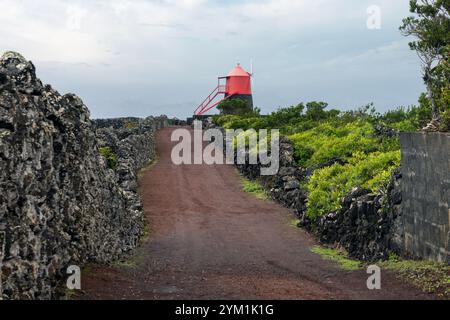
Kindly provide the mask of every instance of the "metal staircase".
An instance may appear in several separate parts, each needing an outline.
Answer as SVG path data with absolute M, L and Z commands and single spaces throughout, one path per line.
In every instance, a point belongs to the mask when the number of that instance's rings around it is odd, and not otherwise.
M 216 98 L 219 94 L 225 94 L 226 86 L 224 85 L 219 84 L 205 100 L 195 109 L 194 114 L 195 115 L 202 115 L 204 114 L 215 107 L 221 102 L 227 99 L 228 98 L 224 98 L 214 103 L 214 102 Z

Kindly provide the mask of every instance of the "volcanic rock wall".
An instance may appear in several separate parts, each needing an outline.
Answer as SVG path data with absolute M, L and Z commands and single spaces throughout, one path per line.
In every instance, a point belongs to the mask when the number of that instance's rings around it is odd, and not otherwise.
M 166 117 L 141 119 L 141 124 L 126 128 L 98 128 L 100 123 L 90 121 L 88 109 L 78 97 L 72 94 L 62 96 L 49 85 L 44 86 L 36 76 L 34 65 L 18 54 L 9 52 L 0 57 L 0 299 L 46 299 L 54 297 L 55 288 L 64 278 L 67 267 L 72 264 L 81 265 L 89 261 L 98 262 L 111 262 L 136 246 L 144 228 L 143 212 L 136 190 L 136 171 L 154 157 L 153 131 L 167 124 Z M 98 148 L 107 144 L 117 154 L 118 165 L 116 170 L 109 169 Z
M 346 250 L 350 256 L 362 260 L 371 261 L 388 259 L 390 253 L 394 252 L 398 254 L 404 254 L 398 242 L 398 236 L 397 232 L 402 221 L 399 218 L 401 214 L 400 206 L 401 202 L 401 191 L 400 187 L 401 179 L 401 175 L 399 171 L 394 171 L 386 194 L 374 194 L 367 190 L 357 187 L 353 188 L 342 200 L 342 208 L 334 212 L 330 213 L 317 219 L 316 223 L 316 227 L 314 231 L 320 242 L 328 244 L 333 244 Z

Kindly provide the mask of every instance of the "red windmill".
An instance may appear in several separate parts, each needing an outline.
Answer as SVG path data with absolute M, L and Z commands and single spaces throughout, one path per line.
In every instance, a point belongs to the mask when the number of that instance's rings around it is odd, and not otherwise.
M 212 92 L 194 111 L 194 115 L 199 116 L 204 115 L 208 111 L 214 108 L 221 102 L 228 99 L 241 99 L 247 101 L 250 107 L 253 107 L 253 102 L 251 84 L 251 78 L 252 74 L 244 70 L 239 63 L 237 65 L 227 76 L 218 78 L 218 85 Z M 215 101 L 217 96 L 224 93 L 224 97 L 218 101 Z M 226 80 L 225 84 L 220 82 L 224 79 Z

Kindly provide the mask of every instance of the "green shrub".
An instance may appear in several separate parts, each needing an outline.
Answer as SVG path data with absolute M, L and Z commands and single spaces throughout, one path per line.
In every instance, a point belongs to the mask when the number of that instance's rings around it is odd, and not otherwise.
M 387 126 L 389 127 L 396 130 L 400 132 L 414 132 L 418 130 L 418 126 L 410 119 L 405 119 L 398 122 L 392 123 Z
M 116 169 L 118 165 L 118 161 L 117 156 L 111 149 L 110 147 L 100 147 L 99 150 L 100 154 L 104 157 L 107 162 L 108 167 L 114 170 Z
M 226 129 L 240 129 L 247 130 L 251 128 L 254 128 L 254 122 L 259 120 L 259 118 L 239 118 L 241 119 L 236 119 L 232 121 L 226 122 L 223 127 Z
M 448 109 L 444 111 L 441 115 L 441 121 L 440 130 L 446 132 L 450 132 L 450 106 Z
M 279 129 L 281 134 L 287 136 L 293 145 L 295 159 L 300 166 L 314 169 L 334 158 L 342 159 L 343 164 L 338 163 L 324 168 L 314 170 L 310 180 L 303 182 L 308 192 L 307 214 L 311 217 L 316 217 L 340 209 L 342 197 L 352 188 L 358 186 L 370 189 L 374 192 L 383 191 L 386 187 L 391 175 L 391 171 L 400 165 L 400 145 L 398 137 L 375 136 L 374 124 L 380 124 L 401 131 L 415 131 L 425 125 L 430 120 L 431 108 L 426 96 L 421 96 L 418 107 L 400 108 L 381 114 L 377 113 L 371 104 L 352 111 L 341 112 L 337 110 L 325 110 L 328 104 L 319 102 L 303 103 L 293 106 L 279 109 L 267 116 L 262 117 L 252 113 L 241 115 L 222 115 L 214 118 L 215 123 L 225 128 L 247 130 L 252 128 L 256 130 L 263 129 Z M 248 136 L 249 132 L 245 132 L 243 136 Z
M 380 146 L 378 138 L 372 138 L 373 132 L 373 128 L 371 124 L 365 121 L 355 121 L 344 125 L 340 125 L 335 122 L 329 122 L 319 125 L 312 129 L 292 135 L 289 138 L 293 145 L 294 149 L 294 156 L 300 166 L 312 167 L 337 157 L 342 159 L 346 159 L 352 156 L 353 152 L 359 151 L 370 152 L 377 151 Z
M 220 126 L 224 127 L 226 123 L 232 123 L 240 119 L 240 117 L 236 115 L 215 115 L 213 118 L 214 123 Z
M 399 166 L 400 162 L 400 151 L 385 152 L 387 153 L 375 152 L 367 155 L 361 152 L 356 152 L 346 165 L 336 164 L 321 169 L 315 170 L 307 185 L 308 194 L 307 215 L 312 218 L 333 212 L 341 208 L 341 202 L 346 193 L 352 188 L 358 186 L 372 190 L 374 192 L 379 192 L 386 189 L 392 170 Z
M 301 103 L 297 105 L 284 108 L 279 108 L 277 111 L 273 112 L 269 115 L 267 120 L 269 125 L 274 128 L 278 127 L 276 126 L 282 127 L 291 123 L 297 120 L 302 117 L 303 111 L 306 107 Z

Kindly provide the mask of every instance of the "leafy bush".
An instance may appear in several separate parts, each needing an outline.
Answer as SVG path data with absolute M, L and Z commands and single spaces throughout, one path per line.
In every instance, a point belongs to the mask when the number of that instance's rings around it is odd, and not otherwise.
M 307 185 L 308 194 L 307 215 L 312 218 L 319 216 L 338 210 L 341 206 L 342 198 L 349 192 L 351 188 L 358 186 L 372 190 L 374 192 L 379 192 L 386 189 L 392 170 L 399 166 L 400 162 L 400 151 L 385 152 L 376 152 L 369 154 L 365 154 L 361 152 L 356 152 L 346 165 L 336 164 L 321 169 L 315 170 Z
M 442 113 L 441 118 L 441 123 L 440 128 L 441 130 L 446 132 L 450 132 L 450 107 Z
M 254 125 L 253 127 L 254 122 L 258 120 L 258 118 L 242 118 L 240 119 L 239 119 L 225 123 L 223 127 L 226 129 L 240 129 L 247 130 L 254 127 Z
M 224 127 L 227 123 L 232 123 L 240 119 L 240 117 L 236 115 L 223 115 L 219 116 L 217 115 L 213 117 L 214 124 L 215 123 L 220 126 Z
M 394 129 L 396 129 L 402 132 L 413 132 L 425 126 L 431 119 L 431 104 L 429 100 L 424 93 L 419 97 L 419 106 L 413 106 L 406 108 L 401 107 L 394 110 L 389 111 L 382 115 L 378 117 L 377 121 L 382 124 Z
M 234 136 L 232 143 L 234 150 L 238 149 L 237 148 L 239 143 L 241 147 L 245 147 L 246 151 L 248 151 L 250 155 L 258 155 L 259 152 L 264 150 L 264 152 L 271 149 L 271 143 L 272 139 L 271 132 L 268 132 L 264 138 L 260 136 L 258 131 L 253 129 L 242 131 L 242 132 Z M 265 149 L 261 150 L 260 151 L 260 147 Z M 250 142 L 253 144 L 250 146 Z
M 294 156 L 299 166 L 310 168 L 314 170 L 309 181 L 304 181 L 308 194 L 307 214 L 312 218 L 340 209 L 342 197 L 352 188 L 358 186 L 370 189 L 375 192 L 384 191 L 390 178 L 392 170 L 400 165 L 400 144 L 398 138 L 380 135 L 375 132 L 375 125 L 380 125 L 400 131 L 414 131 L 426 125 L 431 117 L 431 105 L 423 94 L 419 100 L 419 105 L 406 108 L 401 107 L 382 114 L 377 113 L 372 103 L 352 111 L 326 110 L 328 104 L 320 102 L 301 103 L 297 105 L 279 109 L 267 116 L 260 116 L 255 114 L 237 115 L 225 115 L 214 118 L 215 123 L 225 128 L 238 129 L 279 129 L 282 134 L 288 137 L 294 147 Z M 334 159 L 341 159 L 336 164 L 322 167 Z M 248 137 L 249 131 L 242 134 Z
M 378 150 L 379 146 L 377 138 L 373 138 L 373 129 L 372 125 L 365 121 L 358 121 L 360 120 L 340 126 L 336 125 L 336 122 L 328 122 L 324 123 L 304 132 L 292 135 L 289 138 L 293 145 L 295 158 L 300 166 L 304 166 L 308 167 L 320 164 L 335 158 L 347 159 L 352 156 L 353 152 L 358 151 L 370 152 Z
M 108 167 L 114 170 L 116 169 L 118 165 L 118 161 L 117 156 L 111 149 L 110 147 L 100 147 L 99 150 L 100 154 L 104 157 L 107 162 Z
M 299 119 L 302 115 L 305 108 L 305 107 L 302 103 L 298 104 L 298 105 L 285 108 L 281 108 L 274 112 L 269 115 L 267 120 L 268 124 L 272 127 L 279 126 L 281 127 L 289 124 L 293 121 L 295 121 Z

